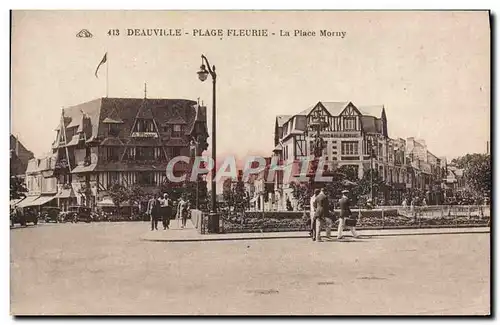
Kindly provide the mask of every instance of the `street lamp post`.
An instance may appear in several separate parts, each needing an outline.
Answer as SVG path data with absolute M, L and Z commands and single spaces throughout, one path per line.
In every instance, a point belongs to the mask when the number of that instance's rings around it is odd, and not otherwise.
M 370 165 L 370 198 L 372 202 L 373 205 L 374 203 L 373 199 L 374 201 L 373 182 L 374 165 L 375 151 L 375 145 L 372 138 L 371 140 L 371 146 Z
M 211 66 L 207 58 L 203 54 L 201 55 L 202 63 L 200 69 L 197 73 L 200 81 L 204 82 L 207 78 L 209 73 L 212 78 L 213 90 L 212 119 L 212 159 L 214 164 L 213 169 L 211 183 L 211 201 L 212 201 L 210 214 L 212 223 L 212 231 L 217 232 L 219 231 L 219 222 L 217 214 L 216 187 L 215 175 L 216 171 L 216 82 L 217 76 L 215 70 L 215 66 Z

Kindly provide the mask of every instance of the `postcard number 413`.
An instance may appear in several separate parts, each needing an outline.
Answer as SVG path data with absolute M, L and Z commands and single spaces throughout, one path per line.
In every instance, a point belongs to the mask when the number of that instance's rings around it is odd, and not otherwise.
M 119 36 L 120 34 L 120 33 L 119 29 L 110 29 L 107 34 L 109 35 L 107 36 Z

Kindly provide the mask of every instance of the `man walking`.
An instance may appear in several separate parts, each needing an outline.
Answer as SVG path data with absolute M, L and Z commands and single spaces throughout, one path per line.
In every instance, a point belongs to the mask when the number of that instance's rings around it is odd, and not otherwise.
M 343 190 L 341 199 L 339 201 L 340 213 L 338 229 L 338 234 L 337 239 L 341 239 L 343 238 L 343 234 L 342 234 L 347 217 L 348 219 L 351 215 L 350 204 L 350 199 L 346 195 L 350 192 L 347 190 Z M 356 234 L 355 226 L 350 226 L 350 229 L 352 233 L 354 238 L 358 238 L 359 237 L 357 233 Z
M 161 198 L 161 211 L 163 230 L 169 229 L 170 221 L 172 210 L 172 204 L 170 199 L 166 193 L 163 196 L 162 200 Z
M 181 219 L 182 222 L 181 227 L 181 228 L 185 228 L 186 224 L 187 216 L 187 211 L 188 205 L 186 201 L 181 197 L 177 207 L 177 217 Z
M 158 222 L 160 210 L 160 204 L 158 200 L 158 199 L 160 197 L 159 193 L 157 197 L 154 196 L 149 200 L 148 205 L 148 214 L 150 215 L 151 221 L 151 231 L 156 230 L 158 230 L 157 225 L 158 227 Z
M 321 242 L 321 229 L 322 225 L 325 220 L 325 218 L 329 216 L 329 202 L 327 197 L 325 193 L 325 189 L 323 187 L 320 192 L 317 196 L 315 200 L 313 205 L 315 210 L 315 239 L 312 239 L 318 242 Z
M 320 193 L 320 191 L 319 189 L 315 189 L 313 194 L 310 199 L 310 235 L 313 241 L 316 240 L 316 233 L 315 226 L 316 228 L 315 208 L 314 206 L 316 198 Z

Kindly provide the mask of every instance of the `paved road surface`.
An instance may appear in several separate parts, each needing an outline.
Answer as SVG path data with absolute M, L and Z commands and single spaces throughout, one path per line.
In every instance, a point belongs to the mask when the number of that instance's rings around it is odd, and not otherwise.
M 148 223 L 136 223 L 52 224 L 11 230 L 11 313 L 16 314 L 132 314 L 136 315 L 157 314 L 315 314 L 345 314 L 384 315 L 489 314 L 489 234 L 466 234 L 384 237 L 376 237 L 348 242 L 329 242 L 317 243 L 304 239 L 169 243 L 140 241 L 140 237 L 149 227 Z

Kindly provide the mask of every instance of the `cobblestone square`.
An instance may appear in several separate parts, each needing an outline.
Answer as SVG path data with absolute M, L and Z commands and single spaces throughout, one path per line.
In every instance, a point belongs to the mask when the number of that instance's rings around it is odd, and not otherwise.
M 163 315 L 231 315 L 451 315 L 462 314 L 487 315 L 490 311 L 490 233 L 377 237 L 341 242 L 316 243 L 302 238 L 199 242 L 149 242 L 138 239 L 150 228 L 147 222 L 130 223 L 48 224 L 11 230 L 11 313 L 18 315 L 90 314 Z

